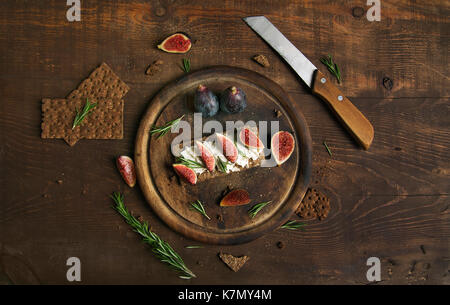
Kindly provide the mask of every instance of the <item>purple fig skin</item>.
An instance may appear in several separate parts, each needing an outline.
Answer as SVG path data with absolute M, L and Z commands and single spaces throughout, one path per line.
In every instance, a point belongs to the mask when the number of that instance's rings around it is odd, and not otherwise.
M 131 188 L 135 186 L 136 182 L 136 175 L 134 163 L 133 161 L 130 157 L 126 156 L 119 156 L 116 160 L 116 164 L 118 169 L 120 173 L 127 185 L 131 187 Z
M 221 110 L 227 113 L 237 113 L 241 112 L 245 109 L 247 105 L 247 101 L 245 92 L 241 89 L 237 87 L 233 86 L 228 88 L 222 93 L 220 101 L 220 106 Z
M 200 84 L 195 93 L 194 100 L 194 106 L 195 112 L 201 112 L 203 117 L 209 117 L 214 116 L 218 112 L 219 108 L 219 101 L 216 95 L 209 90 L 206 86 Z

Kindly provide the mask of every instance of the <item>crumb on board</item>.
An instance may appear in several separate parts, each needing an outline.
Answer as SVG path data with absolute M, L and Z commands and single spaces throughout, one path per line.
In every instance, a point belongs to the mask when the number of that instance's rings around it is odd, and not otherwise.
M 158 59 L 148 66 L 145 72 L 146 75 L 152 76 L 162 71 L 160 66 L 164 63 L 162 60 Z
M 270 64 L 266 56 L 259 54 L 261 55 L 255 55 L 253 58 L 253 60 L 259 64 L 264 67 L 270 67 Z
M 275 109 L 272 111 L 274 112 L 274 116 L 277 118 L 281 117 L 282 116 L 282 112 L 280 110 L 276 109 Z

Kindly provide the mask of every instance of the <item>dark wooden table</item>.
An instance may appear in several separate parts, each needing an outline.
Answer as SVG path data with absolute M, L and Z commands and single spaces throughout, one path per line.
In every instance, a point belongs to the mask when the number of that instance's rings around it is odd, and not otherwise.
M 82 284 L 183 284 L 176 274 L 158 261 L 112 208 L 111 193 L 117 190 L 124 192 L 128 208 L 151 224 L 152 229 L 172 245 L 198 277 L 191 284 L 366 284 L 367 258 L 380 257 L 382 284 L 449 284 L 449 216 L 450 162 L 449 69 L 448 54 L 450 33 L 448 1 L 381 1 L 381 22 L 371 22 L 354 7 L 369 8 L 363 0 L 337 1 L 82 1 L 81 22 L 68 22 L 66 1 L 0 1 L 0 69 L 1 73 L 0 134 L 0 283 L 66 284 L 67 258 L 80 257 Z M 138 187 L 131 189 L 124 185 L 115 167 L 114 158 L 120 154 L 133 155 L 135 137 L 140 119 L 152 96 L 164 85 L 182 75 L 181 62 L 184 57 L 190 58 L 193 70 L 220 64 L 243 67 L 259 72 L 280 84 L 291 96 L 309 124 L 314 148 L 312 185 L 323 192 L 331 199 L 332 209 L 327 219 L 308 221 L 306 232 L 279 229 L 247 244 L 232 246 L 204 245 L 203 249 L 185 249 L 187 245 L 199 244 L 172 231 L 156 217 L 145 201 Z M 106 62 L 132 88 L 125 98 L 124 140 L 82 140 L 71 148 L 62 140 L 44 140 L 40 139 L 41 99 L 45 97 L 64 97 L 101 62 Z M 240 18 L 250 15 L 265 15 L 319 67 L 329 75 L 318 59 L 331 53 L 341 69 L 342 81 L 341 89 L 369 119 L 375 128 L 375 139 L 369 151 L 360 150 L 321 101 L 313 97 L 287 66 Z M 164 37 L 176 31 L 188 32 L 197 43 L 187 55 L 165 54 L 155 47 Z M 217 257 L 219 251 L 252 257 L 239 273 L 233 273 Z M 144 74 L 146 67 L 156 59 L 164 60 L 163 71 L 153 78 Z M 257 54 L 267 55 L 271 68 L 263 68 L 250 59 Z M 383 86 L 384 77 L 392 79 L 393 87 Z M 322 144 L 325 139 L 332 152 L 331 157 Z M 282 250 L 276 246 L 280 240 L 286 245 Z

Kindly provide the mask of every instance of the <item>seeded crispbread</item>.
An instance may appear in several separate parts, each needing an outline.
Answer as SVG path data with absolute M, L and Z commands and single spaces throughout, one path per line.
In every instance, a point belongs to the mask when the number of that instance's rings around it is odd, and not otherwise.
M 90 139 L 123 139 L 123 100 L 115 98 L 97 100 L 89 99 L 89 103 L 98 103 L 85 118 L 81 124 L 73 129 L 72 128 L 77 109 L 81 111 L 86 103 L 86 99 L 42 99 L 42 120 L 41 127 L 42 131 L 41 138 L 62 138 L 71 146 L 75 145 L 77 141 L 83 138 Z
M 331 208 L 329 198 L 322 193 L 318 190 L 314 188 L 310 188 L 306 193 L 302 201 L 296 210 L 296 214 L 300 217 L 307 219 L 317 219 L 321 220 L 327 217 Z
M 128 85 L 121 80 L 106 63 L 102 63 L 99 67 L 94 70 L 86 79 L 81 82 L 77 89 L 73 90 L 67 97 L 67 99 L 84 99 L 88 98 L 95 99 L 104 99 L 113 98 L 122 99 L 130 89 Z
M 243 266 L 250 258 L 251 257 L 247 256 L 236 257 L 230 254 L 225 254 L 221 252 L 219 254 L 220 259 L 232 270 L 235 272 L 239 271 Z

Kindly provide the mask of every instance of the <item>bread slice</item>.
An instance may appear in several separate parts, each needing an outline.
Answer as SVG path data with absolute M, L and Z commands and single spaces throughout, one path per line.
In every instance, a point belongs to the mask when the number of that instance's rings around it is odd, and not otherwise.
M 192 168 L 197 174 L 197 181 L 200 182 L 220 176 L 230 174 L 230 173 L 243 171 L 255 167 L 260 166 L 262 161 L 265 159 L 263 148 L 250 148 L 246 146 L 238 141 L 234 142 L 238 152 L 238 157 L 235 163 L 228 161 L 225 157 L 218 145 L 214 145 L 214 135 L 205 137 L 198 139 L 212 152 L 216 159 L 216 166 L 214 171 L 210 172 L 205 168 Z M 184 147 L 181 143 L 173 152 L 175 156 L 182 156 L 187 159 L 203 164 L 196 148 L 195 140 L 192 140 L 190 145 Z M 220 159 L 226 167 L 226 172 L 220 171 L 218 164 L 218 159 Z M 232 138 L 225 134 L 230 140 Z

